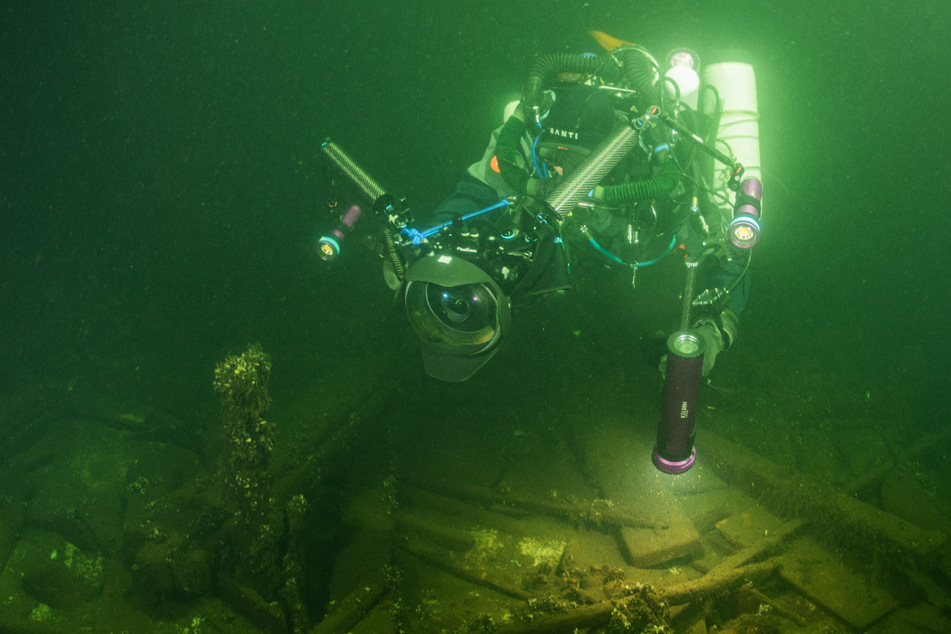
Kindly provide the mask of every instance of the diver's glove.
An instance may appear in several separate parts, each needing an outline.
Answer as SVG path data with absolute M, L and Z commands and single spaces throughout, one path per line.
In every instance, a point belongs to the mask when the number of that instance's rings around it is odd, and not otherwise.
M 729 348 L 736 339 L 738 328 L 738 317 L 731 309 L 725 309 L 716 317 L 707 316 L 699 318 L 692 328 L 699 333 L 705 344 L 702 376 L 706 377 L 712 369 L 715 363 L 716 357 L 719 353 Z
M 696 321 L 692 328 L 700 337 L 704 343 L 702 374 L 703 377 L 707 377 L 715 363 L 716 357 L 721 351 L 725 349 L 723 336 L 715 321 L 712 317 L 705 317 Z

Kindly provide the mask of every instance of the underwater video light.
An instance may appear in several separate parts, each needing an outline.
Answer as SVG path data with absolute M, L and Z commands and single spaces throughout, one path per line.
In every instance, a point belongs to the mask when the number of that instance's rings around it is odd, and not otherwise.
M 664 390 L 664 400 L 661 419 L 658 425 L 657 440 L 652 452 L 652 462 L 658 470 L 670 474 L 679 474 L 688 471 L 695 462 L 694 431 L 696 410 L 702 373 L 704 346 L 704 341 L 696 331 L 683 330 L 671 334 L 667 342 L 668 351 Z
M 342 217 L 336 227 L 331 230 L 327 235 L 321 237 L 318 241 L 318 256 L 325 261 L 332 261 L 339 255 L 342 244 L 346 236 L 352 229 L 355 223 L 359 220 L 362 210 L 359 206 L 353 204 Z
M 731 241 L 736 247 L 744 249 L 752 247 L 758 242 L 760 234 L 760 227 L 759 220 L 761 211 L 762 185 L 757 178 L 751 177 L 742 182 L 736 195 L 736 201 L 734 207 L 733 219 L 729 226 L 729 236 Z

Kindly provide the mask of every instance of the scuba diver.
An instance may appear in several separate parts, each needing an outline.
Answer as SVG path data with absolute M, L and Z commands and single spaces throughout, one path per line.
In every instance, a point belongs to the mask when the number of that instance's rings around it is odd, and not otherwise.
M 687 264 L 680 329 L 691 328 L 703 341 L 703 376 L 710 372 L 718 354 L 734 345 L 749 286 L 750 247 L 758 241 L 761 189 L 757 177 L 742 179 L 746 171 L 735 155 L 745 141 L 730 142 L 717 133 L 723 121 L 722 79 L 701 84 L 697 54 L 683 48 L 669 55 L 666 73 L 646 48 L 592 32 L 606 51 L 602 54 L 553 54 L 536 59 L 524 83 L 520 102 L 508 106 L 503 125 L 493 132 L 482 159 L 469 167 L 450 196 L 435 209 L 428 230 L 414 229 L 410 213 L 331 142 L 324 143 L 324 153 L 360 187 L 388 223 L 372 247 L 384 257 L 384 273 L 421 341 L 426 372 L 436 378 L 454 382 L 468 379 L 495 355 L 510 325 L 512 303 L 571 288 L 568 262 L 586 250 L 610 263 L 629 268 L 634 284 L 638 270 L 676 253 Z M 320 249 L 331 257 L 356 219 L 344 217 Z M 753 147 L 744 148 L 758 171 L 758 143 L 753 133 Z

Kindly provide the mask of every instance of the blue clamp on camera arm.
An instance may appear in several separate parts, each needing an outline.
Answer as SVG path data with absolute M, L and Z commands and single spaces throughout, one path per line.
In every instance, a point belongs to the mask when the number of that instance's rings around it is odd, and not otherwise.
M 511 205 L 510 199 L 502 199 L 502 200 L 488 207 L 463 215 L 456 219 L 444 222 L 425 230 L 421 231 L 412 227 L 405 227 L 401 229 L 401 233 L 410 240 L 414 246 L 418 246 L 424 240 L 436 234 L 457 222 L 462 221 L 466 221 L 486 213 Z

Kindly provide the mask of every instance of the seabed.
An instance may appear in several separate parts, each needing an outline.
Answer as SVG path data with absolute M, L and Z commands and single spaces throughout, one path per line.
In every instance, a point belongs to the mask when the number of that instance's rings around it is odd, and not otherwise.
M 865 392 L 854 393 L 806 363 L 780 371 L 765 360 L 723 360 L 719 385 L 748 386 L 702 390 L 696 437 L 697 463 L 676 477 L 658 472 L 649 460 L 659 413 L 660 386 L 653 366 L 611 358 L 611 342 L 594 340 L 571 332 L 559 349 L 517 344 L 467 384 L 443 385 L 406 370 L 405 349 L 341 360 L 304 390 L 275 390 L 259 459 L 248 456 L 237 486 L 224 459 L 230 441 L 210 388 L 207 408 L 177 416 L 82 383 L 39 385 L 2 405 L 5 426 L 17 430 L 5 444 L 0 465 L 0 632 L 685 632 L 951 632 L 950 562 L 946 537 L 951 519 L 947 430 L 908 438 L 908 428 L 876 411 Z M 535 356 L 516 382 L 512 370 L 530 349 Z M 584 365 L 592 350 L 600 350 L 601 364 Z M 254 495 L 236 501 L 243 482 Z

